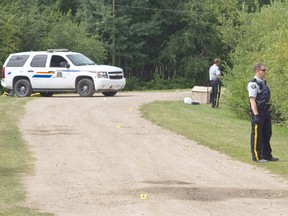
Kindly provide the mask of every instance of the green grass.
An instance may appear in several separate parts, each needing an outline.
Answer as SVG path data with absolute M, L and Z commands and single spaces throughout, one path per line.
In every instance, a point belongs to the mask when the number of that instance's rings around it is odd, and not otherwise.
M 0 110 L 1 114 L 0 119 L 0 216 L 32 215 L 35 216 L 42 215 L 40 216 L 53 215 L 51 214 L 40 213 L 38 210 L 21 207 L 21 203 L 25 202 L 26 194 L 26 190 L 22 179 L 33 172 L 33 164 L 32 166 L 33 159 L 28 147 L 22 138 L 18 128 L 18 121 L 24 113 L 24 106 L 29 99 L 25 97 L 25 99 L 13 97 L 0 97 Z
M 187 105 L 182 102 L 184 101 L 156 101 L 142 106 L 141 111 L 143 117 L 160 126 L 182 135 L 200 144 L 223 153 L 231 157 L 232 159 L 263 167 L 273 173 L 281 175 L 286 178 L 288 178 L 288 128 L 275 125 L 273 125 L 273 135 L 271 141 L 271 146 L 273 150 L 273 156 L 281 158 L 279 162 L 257 163 L 251 161 L 250 144 L 250 136 L 251 128 L 250 121 L 244 118 L 240 119 L 233 114 L 225 105 L 221 104 L 221 108 L 217 109 L 212 109 L 210 105 L 203 104 L 199 105 Z

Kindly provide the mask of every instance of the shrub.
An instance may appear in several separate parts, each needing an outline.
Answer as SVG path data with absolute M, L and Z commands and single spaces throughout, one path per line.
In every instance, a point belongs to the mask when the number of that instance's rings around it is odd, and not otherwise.
M 247 83 L 254 77 L 253 67 L 257 62 L 261 62 L 265 64 L 268 69 L 266 76 L 267 81 L 271 91 L 272 113 L 273 119 L 277 121 L 288 121 L 288 102 L 286 98 L 288 75 L 288 31 L 287 24 L 288 8 L 287 3 L 275 2 L 269 7 L 262 8 L 261 12 L 248 15 L 246 23 L 243 27 L 244 30 L 242 36 L 239 40 L 239 43 L 231 57 L 232 59 L 233 67 L 225 77 L 225 84 L 228 91 L 227 98 L 228 105 L 237 113 L 242 116 L 244 115 L 248 116 L 248 102 Z

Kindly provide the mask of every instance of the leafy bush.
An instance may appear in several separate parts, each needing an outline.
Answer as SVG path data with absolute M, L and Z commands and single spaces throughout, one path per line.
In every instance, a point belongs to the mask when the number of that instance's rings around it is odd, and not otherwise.
M 232 109 L 242 116 L 248 114 L 248 102 L 247 83 L 254 77 L 253 66 L 258 62 L 262 62 L 267 66 L 268 70 L 266 75 L 266 79 L 271 91 L 271 99 L 273 111 L 273 119 L 279 121 L 288 121 L 288 102 L 286 99 L 288 75 L 288 25 L 287 21 L 288 13 L 288 7 L 286 3 L 276 2 L 269 7 L 265 7 L 259 12 L 247 15 L 247 20 L 243 28 L 244 30 L 235 51 L 231 56 L 233 65 L 233 69 L 230 69 L 228 74 L 225 78 L 225 83 L 228 90 L 227 97 L 227 102 Z

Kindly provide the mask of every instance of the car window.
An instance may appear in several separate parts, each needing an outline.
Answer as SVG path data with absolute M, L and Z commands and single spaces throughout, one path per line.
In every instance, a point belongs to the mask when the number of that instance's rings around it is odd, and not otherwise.
M 24 65 L 29 57 L 29 55 L 12 55 L 7 64 L 6 67 L 20 67 L 24 66 Z
M 33 67 L 46 67 L 47 55 L 37 55 L 35 56 L 34 56 L 31 62 L 30 66 Z
M 50 66 L 51 67 L 60 67 L 60 63 L 62 62 L 66 62 L 67 64 L 67 60 L 61 56 L 57 55 L 53 55 L 51 59 Z
M 81 54 L 71 54 L 67 55 L 67 56 L 72 63 L 76 66 L 89 65 L 95 65 L 95 63 L 87 57 L 85 55 Z

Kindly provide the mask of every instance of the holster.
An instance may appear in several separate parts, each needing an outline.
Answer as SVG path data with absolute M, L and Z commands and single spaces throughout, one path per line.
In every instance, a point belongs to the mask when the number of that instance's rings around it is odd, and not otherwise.
M 265 111 L 266 109 L 266 111 L 270 109 L 271 105 L 270 102 L 267 102 L 264 100 L 260 101 L 256 101 L 257 105 L 258 111 Z

